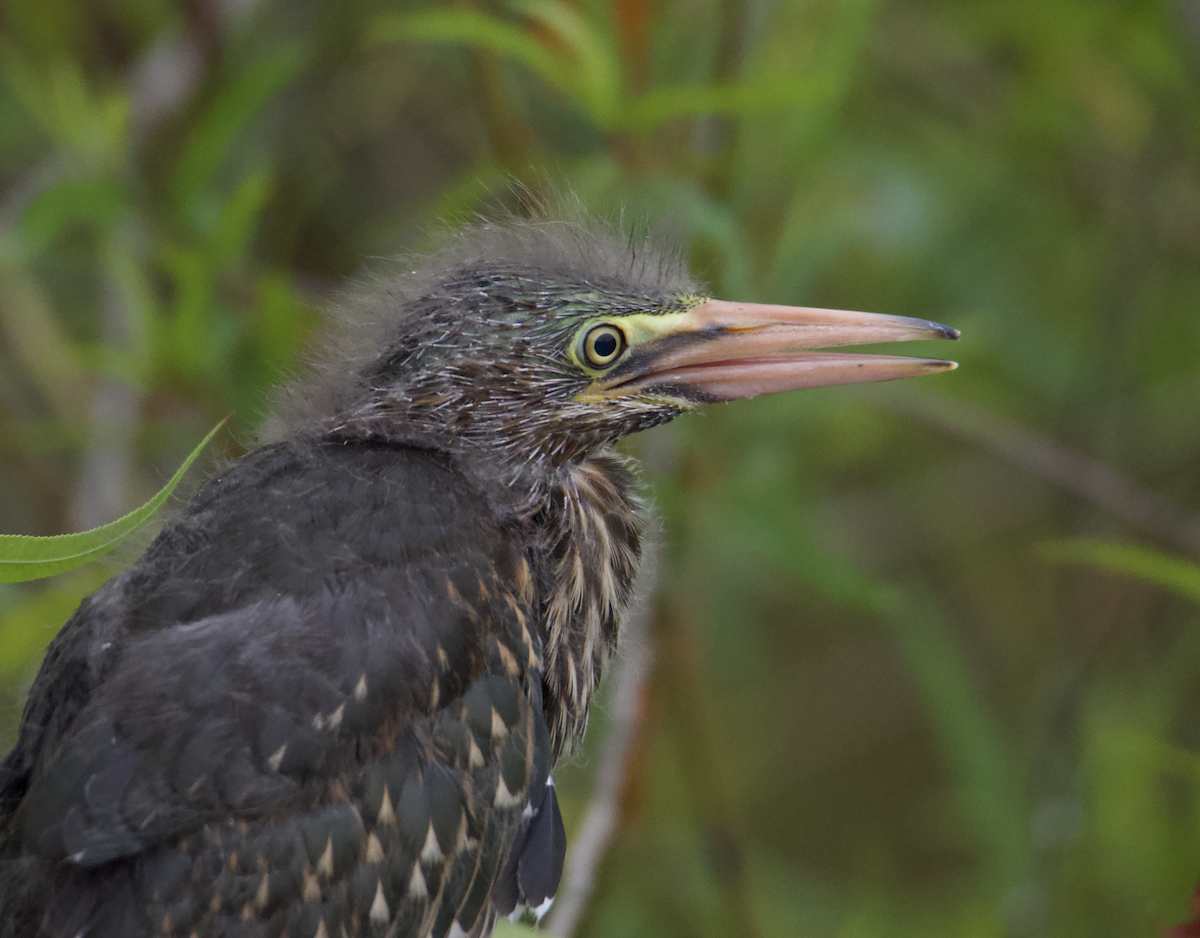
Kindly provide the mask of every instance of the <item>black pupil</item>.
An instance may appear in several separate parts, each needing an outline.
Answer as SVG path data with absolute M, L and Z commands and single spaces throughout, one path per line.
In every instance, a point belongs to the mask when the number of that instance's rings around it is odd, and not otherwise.
M 597 358 L 605 359 L 610 357 L 616 353 L 618 346 L 618 341 L 615 335 L 610 332 L 603 332 L 594 339 L 593 345 L 593 349 Z

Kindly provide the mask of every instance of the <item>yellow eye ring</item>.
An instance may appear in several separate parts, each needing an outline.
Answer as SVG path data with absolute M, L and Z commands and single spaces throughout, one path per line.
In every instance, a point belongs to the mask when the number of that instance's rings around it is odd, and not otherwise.
M 589 366 L 600 368 L 606 367 L 616 361 L 624 351 L 627 343 L 624 333 L 618 327 L 608 324 L 602 324 L 592 328 L 584 335 L 582 343 L 583 356 Z

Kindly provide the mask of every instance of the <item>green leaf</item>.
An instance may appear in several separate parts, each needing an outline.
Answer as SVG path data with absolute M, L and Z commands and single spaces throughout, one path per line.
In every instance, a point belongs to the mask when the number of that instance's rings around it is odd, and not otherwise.
M 524 0 L 514 8 L 556 35 L 564 48 L 563 54 L 555 54 L 527 30 L 508 21 L 471 10 L 443 10 L 402 16 L 388 15 L 376 20 L 370 33 L 372 43 L 406 41 L 455 44 L 487 50 L 523 65 L 570 99 L 602 127 L 615 127 L 621 108 L 622 95 L 620 68 L 617 55 L 603 35 L 575 10 L 553 0 Z
M 194 124 L 186 140 L 181 161 L 173 182 L 176 201 L 199 232 L 210 233 L 220 219 L 220 203 L 209 190 L 221 167 L 237 149 L 238 142 L 252 122 L 283 88 L 301 72 L 306 64 L 302 48 L 295 44 L 286 44 L 254 58 L 244 71 L 226 83 L 212 103 Z
M 20 232 L 30 255 L 38 254 L 73 226 L 88 224 L 103 228 L 114 225 L 129 209 L 128 195 L 121 183 L 110 177 L 65 179 L 51 186 L 38 195 L 26 210 L 21 221 Z
M 79 63 L 62 57 L 36 62 L 15 45 L 0 42 L 0 76 L 29 113 L 58 145 L 73 150 L 94 168 L 112 169 L 123 157 L 127 140 L 129 101 L 120 91 L 96 91 L 88 87 L 88 77 Z
M 571 83 L 565 66 L 540 43 L 519 27 L 503 20 L 470 10 L 463 9 L 438 11 L 409 15 L 388 15 L 377 18 L 369 33 L 370 42 L 387 43 L 401 41 L 463 45 L 487 49 L 521 63 L 560 90 L 568 91 Z
M 573 77 L 571 95 L 599 126 L 609 128 L 616 124 L 622 105 L 621 70 L 616 52 L 597 29 L 574 9 L 555 0 L 522 0 L 514 6 L 553 32 L 574 51 L 568 74 Z
M 1055 562 L 1088 564 L 1114 572 L 1136 577 L 1166 588 L 1190 599 L 1200 602 L 1200 565 L 1153 549 L 1132 544 L 1094 539 L 1070 539 L 1050 542 L 1043 547 L 1044 556 Z
M 114 549 L 121 540 L 147 523 L 168 498 L 193 462 L 229 418 L 227 417 L 212 429 L 190 454 L 166 485 L 152 498 L 137 509 L 109 524 L 80 533 L 47 537 L 36 537 L 17 535 L 0 535 L 0 582 L 19 582 L 45 577 L 75 568 L 100 557 Z
M 221 204 L 217 223 L 209 238 L 210 247 L 216 260 L 223 266 L 237 267 L 246 264 L 250 252 L 249 248 L 263 210 L 272 194 L 274 183 L 273 175 L 269 170 L 261 169 L 245 175 L 239 182 L 236 189 Z
M 811 77 L 791 77 L 725 85 L 701 85 L 665 88 L 650 92 L 633 103 L 621 118 L 621 125 L 632 129 L 649 130 L 670 119 L 695 115 L 744 114 L 765 110 L 793 108 L 832 96 L 835 89 L 827 74 L 819 74 Z

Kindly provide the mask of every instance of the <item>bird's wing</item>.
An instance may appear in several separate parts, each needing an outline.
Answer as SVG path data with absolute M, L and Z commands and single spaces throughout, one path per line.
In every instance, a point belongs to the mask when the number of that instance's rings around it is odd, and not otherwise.
M 9 764 L 8 796 L 22 795 L 10 825 L 30 871 L 52 869 L 57 889 L 54 932 L 123 933 L 136 921 L 182 933 L 260 934 L 241 922 L 268 923 L 303 936 L 391 924 L 396 936 L 469 932 L 486 921 L 490 891 L 527 811 L 541 804 L 551 757 L 540 693 L 541 646 L 529 619 L 525 561 L 483 503 L 443 461 L 419 451 L 371 447 L 284 447 L 245 459 L 203 491 L 139 562 L 90 605 L 121 623 L 82 610 L 51 654 L 26 712 L 46 718 L 27 729 Z M 63 697 L 62 676 L 73 674 L 86 691 Z M 66 717 L 52 705 L 63 698 L 76 708 Z

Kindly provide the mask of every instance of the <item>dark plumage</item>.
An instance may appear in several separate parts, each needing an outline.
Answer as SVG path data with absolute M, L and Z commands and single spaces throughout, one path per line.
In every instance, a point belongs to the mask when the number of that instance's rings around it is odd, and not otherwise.
M 953 335 L 953 331 L 914 319 L 708 302 L 669 260 L 566 223 L 483 226 L 455 239 L 428 266 L 358 302 L 356 316 L 312 377 L 285 392 L 267 443 L 219 472 L 166 526 L 141 559 L 85 601 L 52 644 L 31 691 L 18 742 L 0 770 L 0 934 L 11 936 L 407 936 L 487 935 L 496 914 L 553 896 L 566 843 L 549 774 L 555 760 L 585 728 L 589 703 L 633 595 L 644 521 L 631 466 L 610 449 L 616 440 L 707 402 L 838 381 L 880 379 L 943 369 L 945 362 L 807 352 L 814 346 Z

